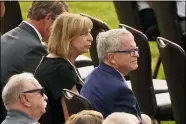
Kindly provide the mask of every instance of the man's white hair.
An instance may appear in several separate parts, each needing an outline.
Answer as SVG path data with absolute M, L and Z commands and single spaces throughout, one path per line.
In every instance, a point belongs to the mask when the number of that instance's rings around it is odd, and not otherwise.
M 111 114 L 103 121 L 103 123 L 101 124 L 139 124 L 139 121 L 136 116 L 128 113 L 120 112 L 116 112 Z
M 2 94 L 2 98 L 5 106 L 9 105 L 10 104 L 14 104 L 14 102 L 16 102 L 19 97 L 20 94 L 26 90 L 28 90 L 31 85 L 30 84 L 34 83 L 32 82 L 36 82 L 38 81 L 34 78 L 33 74 L 29 73 L 22 73 L 20 74 L 16 74 L 10 77 L 8 81 L 8 82 L 3 89 Z
M 106 57 L 107 53 L 115 51 L 118 51 L 120 49 L 121 43 L 121 37 L 129 34 L 130 32 L 124 28 L 120 29 L 116 29 L 108 30 L 109 31 L 99 33 L 96 39 L 97 41 L 97 48 L 98 58 L 100 62 L 104 62 Z

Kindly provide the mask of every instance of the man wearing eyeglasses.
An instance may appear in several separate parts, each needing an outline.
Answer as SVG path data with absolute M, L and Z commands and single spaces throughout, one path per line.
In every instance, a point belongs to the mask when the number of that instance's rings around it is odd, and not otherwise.
M 44 90 L 39 83 L 34 77 L 32 74 L 28 73 L 20 73 L 22 74 L 17 74 L 10 77 L 8 82 L 3 89 L 2 94 L 2 96 L 3 102 L 7 110 L 7 114 L 6 119 L 0 124 L 39 124 L 38 122 L 39 118 L 47 111 L 45 109 L 47 104 L 46 100 L 48 99 L 46 95 L 44 94 Z
M 98 67 L 94 69 L 94 70 L 87 78 L 84 85 L 81 90 L 80 94 L 88 99 L 92 104 L 95 109 L 103 114 L 104 118 L 105 118 L 109 115 L 114 112 L 124 112 L 129 113 L 135 115 L 139 119 L 140 123 L 146 124 L 150 124 L 151 120 L 147 115 L 142 115 L 136 98 L 133 92 L 128 86 L 125 81 L 124 76 L 129 73 L 129 72 L 138 68 L 137 58 L 139 57 L 138 51 L 138 47 L 137 47 L 133 36 L 130 32 L 125 29 L 114 29 L 106 32 L 100 33 L 97 38 L 97 50 L 98 56 L 100 63 Z

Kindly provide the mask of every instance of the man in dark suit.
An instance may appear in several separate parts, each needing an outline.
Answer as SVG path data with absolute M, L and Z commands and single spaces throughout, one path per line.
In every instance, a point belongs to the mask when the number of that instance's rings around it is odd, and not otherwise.
M 51 26 L 56 17 L 62 13 L 68 11 L 67 7 L 65 3 L 61 1 L 52 1 L 48 2 L 37 1 L 33 2 L 31 8 L 29 9 L 27 17 L 28 17 L 27 21 L 23 21 L 19 26 L 4 34 L 1 38 L 1 88 L 4 87 L 5 83 L 7 82 L 8 78 L 15 74 L 18 74 L 22 72 L 31 72 L 33 73 L 40 60 L 42 56 L 47 54 L 47 52 L 46 48 L 41 44 L 43 40 L 46 44 L 49 37 L 50 29 Z M 1 116 L 5 114 L 1 113 Z M 1 106 L 3 106 L 2 103 L 1 101 Z M 1 111 L 2 112 L 2 108 Z
M 151 120 L 147 115 L 141 115 L 140 109 L 136 98 L 133 92 L 128 86 L 125 81 L 124 76 L 133 70 L 137 69 L 138 65 L 137 63 L 137 59 L 139 56 L 138 52 L 138 48 L 135 43 L 133 35 L 125 29 L 115 29 L 100 33 L 97 38 L 97 48 L 98 56 L 100 63 L 98 67 L 86 78 L 85 84 L 82 88 L 80 94 L 88 99 L 96 110 L 102 113 L 105 118 L 110 114 L 114 112 L 124 112 L 129 113 L 134 115 L 138 118 L 141 123 L 146 124 L 150 124 Z

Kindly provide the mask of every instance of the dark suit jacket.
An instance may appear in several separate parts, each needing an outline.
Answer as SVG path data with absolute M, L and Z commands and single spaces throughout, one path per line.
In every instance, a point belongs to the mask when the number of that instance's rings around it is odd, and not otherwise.
M 19 25 L 19 26 L 1 36 L 1 91 L 10 76 L 24 72 L 34 72 L 34 71 L 40 60 L 42 56 L 47 54 L 47 51 L 43 46 L 37 34 L 33 28 L 27 24 L 23 22 Z
M 141 116 L 139 107 L 135 96 L 131 90 L 128 87 L 122 75 L 117 71 L 111 67 L 105 64 L 100 64 L 87 78 L 84 85 L 81 90 L 80 94 L 89 100 L 95 109 L 103 114 L 104 117 L 106 117 L 110 114 L 114 112 L 125 112 L 130 113 L 136 115 L 141 121 Z

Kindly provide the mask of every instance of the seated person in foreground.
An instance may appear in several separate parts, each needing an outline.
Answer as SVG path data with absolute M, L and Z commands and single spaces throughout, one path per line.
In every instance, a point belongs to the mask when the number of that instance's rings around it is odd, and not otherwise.
M 99 112 L 92 110 L 84 110 L 80 112 L 71 116 L 66 123 L 67 124 L 102 124 L 103 119 L 103 115 Z
M 23 74 L 18 74 L 11 76 L 8 82 L 5 86 L 2 92 L 2 96 L 3 102 L 7 110 L 7 115 L 5 119 L 1 124 L 39 124 L 38 121 L 40 117 L 44 114 L 46 110 L 45 109 L 47 104 L 46 99 L 47 101 L 47 97 L 44 93 L 44 90 L 32 74 L 28 73 L 21 73 Z
M 142 124 L 142 119 L 148 117 L 143 115 L 141 117 L 141 112 L 136 98 L 134 94 L 131 89 L 127 85 L 124 76 L 133 70 L 137 69 L 138 65 L 137 63 L 137 59 L 139 56 L 138 52 L 138 48 L 134 40 L 134 36 L 130 32 L 125 29 L 114 29 L 106 32 L 100 33 L 97 38 L 97 48 L 98 56 L 100 63 L 98 67 L 94 69 L 94 70 L 87 78 L 84 85 L 81 90 L 80 94 L 89 100 L 92 104 L 95 109 L 96 110 L 102 113 L 105 118 L 110 114 L 114 112 L 123 112 L 130 113 L 136 116 Z
M 120 112 L 115 112 L 111 114 L 103 121 L 103 123 L 101 124 L 139 124 L 139 121 L 136 116 L 133 115 L 128 113 Z M 150 122 L 149 124 L 151 124 Z
M 74 65 L 76 58 L 80 55 L 84 53 L 88 52 L 91 45 L 91 41 L 93 40 L 92 36 L 90 33 L 93 25 L 91 20 L 87 17 L 76 14 L 68 13 L 64 13 L 57 17 L 52 26 L 51 33 L 49 38 L 48 47 L 49 53 L 47 56 L 43 56 L 40 63 L 35 71 L 35 76 L 44 88 L 45 88 L 51 110 L 46 112 L 48 114 L 52 114 L 48 117 L 44 116 L 40 119 L 46 122 L 51 116 L 52 123 L 53 124 L 63 124 L 68 117 L 68 112 L 66 116 L 65 106 L 63 108 L 64 103 L 63 98 L 62 89 L 68 89 L 73 91 L 79 94 L 76 88 L 76 84 L 82 84 L 82 80 L 79 75 Z

